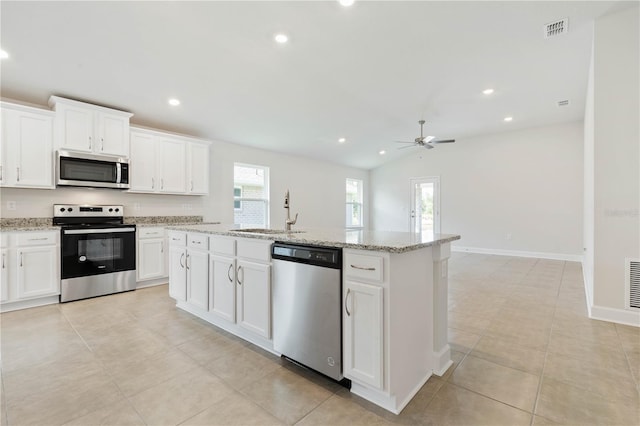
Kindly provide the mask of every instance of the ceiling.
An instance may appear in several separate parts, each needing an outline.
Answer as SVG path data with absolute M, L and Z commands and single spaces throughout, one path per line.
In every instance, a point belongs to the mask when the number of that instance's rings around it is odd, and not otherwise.
M 16 2 L 3 0 L 0 4 L 0 45 L 11 56 L 1 62 L 1 97 L 45 105 L 50 95 L 54 94 L 134 112 L 133 123 L 218 140 L 314 158 L 367 169 L 402 156 L 415 155 L 418 148 L 399 150 L 395 140 L 412 140 L 419 135 L 418 119 L 426 119 L 425 134 L 457 139 L 461 145 L 467 137 L 578 120 L 583 117 L 594 18 L 621 6 L 620 2 L 564 1 L 507 2 L 358 1 L 349 9 L 335 1 L 258 2 Z M 553 38 L 543 38 L 544 24 L 569 17 L 569 33 Z M 275 43 L 273 37 L 281 31 L 290 36 L 287 44 Z M 177 97 L 182 104 L 172 108 L 166 100 Z M 491 96 L 481 94 L 486 87 L 496 90 Z M 570 100 L 569 106 L 557 107 L 559 100 Z M 441 145 L 428 153 L 447 149 L 450 145 Z

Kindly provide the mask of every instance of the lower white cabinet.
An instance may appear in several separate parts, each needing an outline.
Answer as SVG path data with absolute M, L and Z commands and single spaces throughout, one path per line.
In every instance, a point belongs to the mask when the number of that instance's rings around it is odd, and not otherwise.
M 343 367 L 345 377 L 382 389 L 383 384 L 383 290 L 382 286 L 347 280 L 343 284 L 344 300 L 343 325 L 344 329 Z
M 162 278 L 167 276 L 165 264 L 166 260 L 165 252 L 166 248 L 165 231 L 163 227 L 139 227 L 137 231 L 137 280 L 140 281 Z
M 235 323 L 236 303 L 236 262 L 234 257 L 222 256 L 210 254 L 209 265 L 209 277 L 210 297 L 209 306 L 212 313 L 230 322 Z
M 169 252 L 169 295 L 178 301 L 185 301 L 199 309 L 208 310 L 209 302 L 209 286 L 208 281 L 209 271 L 208 238 L 205 234 L 174 232 L 169 232 L 170 245 Z
M 1 280 L 0 302 L 4 304 L 58 295 L 60 294 L 60 262 L 59 231 L 16 231 L 2 234 L 2 239 Z
M 187 277 L 186 272 L 186 247 L 183 245 L 176 245 L 170 243 L 169 254 L 169 296 L 179 301 L 186 301 L 186 296 L 187 292 L 186 281 Z M 172 237 L 172 234 L 170 234 L 170 241 Z
M 208 268 L 208 252 L 206 251 L 188 248 L 186 257 L 187 279 L 187 301 L 193 305 L 204 310 L 208 310 L 209 304 Z
M 237 264 L 237 324 L 267 339 L 271 339 L 271 265 L 256 263 L 238 259 Z

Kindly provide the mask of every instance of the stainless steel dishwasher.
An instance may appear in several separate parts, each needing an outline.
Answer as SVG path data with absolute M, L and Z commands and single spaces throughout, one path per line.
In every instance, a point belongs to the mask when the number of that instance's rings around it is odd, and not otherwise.
M 339 381 L 343 379 L 342 368 L 341 283 L 342 249 L 308 246 L 276 242 L 272 245 L 273 273 L 273 335 L 274 349 L 289 359 L 319 372 L 335 380 Z

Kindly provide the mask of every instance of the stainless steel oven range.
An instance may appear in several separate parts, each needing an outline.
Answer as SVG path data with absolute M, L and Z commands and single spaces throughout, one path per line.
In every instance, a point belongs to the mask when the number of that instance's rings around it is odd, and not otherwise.
M 95 205 L 54 205 L 53 225 L 61 226 L 61 291 L 60 302 L 66 302 L 136 289 L 136 256 L 135 225 L 124 225 L 122 205 L 99 206 Z

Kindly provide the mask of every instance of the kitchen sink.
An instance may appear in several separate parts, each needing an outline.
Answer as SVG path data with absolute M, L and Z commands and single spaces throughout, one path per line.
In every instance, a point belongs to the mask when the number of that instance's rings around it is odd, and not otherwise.
M 243 229 L 234 229 L 231 231 L 236 232 L 254 233 L 265 234 L 287 234 L 302 233 L 306 231 L 296 230 L 273 229 L 259 228 L 245 228 Z

